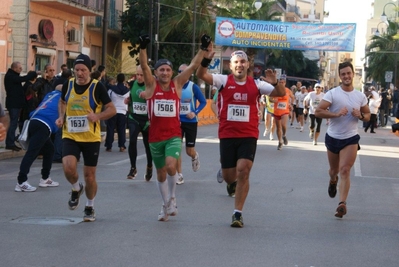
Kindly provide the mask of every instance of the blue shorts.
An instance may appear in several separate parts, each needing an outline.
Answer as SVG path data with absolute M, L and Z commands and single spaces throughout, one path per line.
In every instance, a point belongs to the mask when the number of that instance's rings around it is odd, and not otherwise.
M 358 146 L 358 150 L 360 150 L 360 146 L 359 143 L 360 137 L 358 134 L 352 137 L 345 139 L 336 139 L 330 136 L 326 133 L 325 138 L 325 145 L 329 151 L 330 151 L 335 154 L 339 154 L 340 151 L 344 148 L 349 145 L 357 144 Z

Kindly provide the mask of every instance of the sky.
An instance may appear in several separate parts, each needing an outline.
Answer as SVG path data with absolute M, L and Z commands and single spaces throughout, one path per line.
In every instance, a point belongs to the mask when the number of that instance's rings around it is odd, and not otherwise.
M 361 60 L 364 56 L 364 48 L 366 44 L 367 19 L 370 19 L 371 13 L 371 4 L 372 0 L 325 0 L 325 11 L 329 13 L 329 17 L 324 19 L 324 23 L 356 23 L 356 34 L 355 45 L 356 57 L 355 62 L 356 66 L 363 65 L 364 61 Z

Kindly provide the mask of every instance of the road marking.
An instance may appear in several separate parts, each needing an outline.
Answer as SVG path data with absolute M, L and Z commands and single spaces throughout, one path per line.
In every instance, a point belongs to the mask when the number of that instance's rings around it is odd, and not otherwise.
M 355 175 L 355 176 L 360 177 L 362 177 L 361 167 L 359 155 L 357 155 L 356 160 L 354 165 Z
M 130 163 L 130 159 L 129 158 L 127 159 L 118 161 L 106 164 L 106 165 L 111 166 L 126 165 L 124 164 Z M 138 155 L 137 158 L 137 160 L 140 160 L 146 158 L 146 155 L 144 154 L 140 155 Z

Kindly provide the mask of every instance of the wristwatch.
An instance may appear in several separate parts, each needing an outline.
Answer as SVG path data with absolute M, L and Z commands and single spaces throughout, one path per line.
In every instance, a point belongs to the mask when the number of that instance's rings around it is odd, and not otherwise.
M 278 85 L 278 81 L 274 84 L 270 84 L 273 86 L 274 86 L 274 87 Z

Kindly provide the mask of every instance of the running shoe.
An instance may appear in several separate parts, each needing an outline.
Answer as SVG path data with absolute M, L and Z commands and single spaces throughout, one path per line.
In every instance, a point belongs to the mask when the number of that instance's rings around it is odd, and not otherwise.
M 242 214 L 239 212 L 235 212 L 232 217 L 232 220 L 231 227 L 240 228 L 242 228 L 244 226 Z
M 335 198 L 335 197 L 337 193 L 338 176 L 337 176 L 335 181 L 334 182 L 330 180 L 328 189 L 328 193 L 331 198 Z
M 310 139 L 313 139 L 314 135 L 314 131 L 310 131 L 309 136 Z
M 94 208 L 90 206 L 86 206 L 84 210 L 84 214 L 83 219 L 84 222 L 94 222 L 96 218 L 95 217 L 95 213 Z
M 317 145 L 317 141 L 315 139 L 313 142 L 313 145 Z
M 335 217 L 342 218 L 345 214 L 346 216 L 347 211 L 346 206 L 346 202 L 340 202 L 336 210 Z
M 184 179 L 182 173 L 179 173 L 178 176 L 179 176 L 176 182 L 176 184 L 180 185 L 183 184 L 184 184 Z
M 79 199 L 81 195 L 82 195 L 84 191 L 84 187 L 82 183 L 79 183 L 80 189 L 79 191 L 72 190 L 70 194 L 71 194 L 70 200 L 69 198 L 68 205 L 70 210 L 73 210 L 77 208 L 79 204 Z
M 266 136 L 268 134 L 268 130 L 266 128 L 263 134 L 263 136 Z
M 237 181 L 234 182 L 230 184 L 227 184 L 227 191 L 229 196 L 231 197 L 235 197 L 235 193 L 236 189 Z
M 137 175 L 137 169 L 135 168 L 131 168 L 129 174 L 127 175 L 127 179 L 135 179 L 135 178 Z
M 281 150 L 282 148 L 282 144 L 284 144 L 279 142 L 278 145 L 277 150 Z
M 18 192 L 32 192 L 36 191 L 37 188 L 32 186 L 26 181 L 21 184 L 18 184 L 18 182 L 15 188 L 15 191 Z
M 270 133 L 269 139 L 271 140 L 275 140 L 274 139 L 273 133 Z
M 192 159 L 192 168 L 194 172 L 197 172 L 199 170 L 200 166 L 199 155 L 197 151 L 196 154 L 196 155 L 194 159 Z
M 283 138 L 283 143 L 284 145 L 288 145 L 288 140 L 286 136 L 281 137 Z
M 144 176 L 144 178 L 147 182 L 151 180 L 153 174 L 153 170 L 152 167 L 148 167 L 147 165 L 146 170 L 146 172 Z
M 161 210 L 158 216 L 158 221 L 168 221 L 167 207 L 164 205 L 163 205 Z
M 217 180 L 220 184 L 221 183 L 224 181 L 222 174 L 222 169 L 219 169 L 218 173 L 217 174 Z
M 303 127 L 301 127 L 300 130 L 300 132 L 303 132 Z
M 39 186 L 40 187 L 55 187 L 59 186 L 59 183 L 54 181 L 50 178 L 46 178 L 48 179 L 40 179 Z
M 178 213 L 177 205 L 176 203 L 176 199 L 174 198 L 170 198 L 169 202 L 168 200 L 167 209 L 167 215 L 172 216 L 176 216 Z

